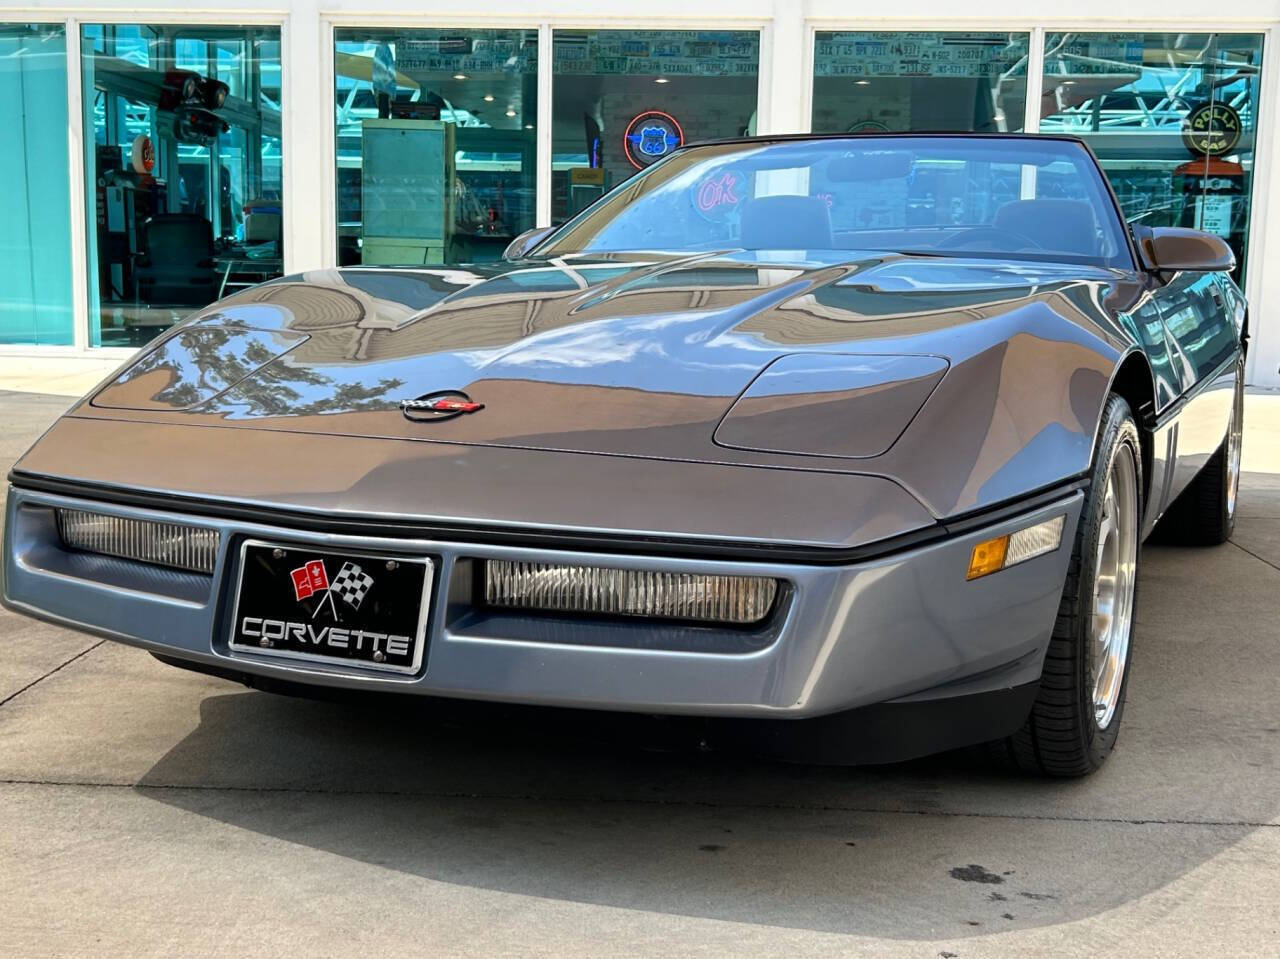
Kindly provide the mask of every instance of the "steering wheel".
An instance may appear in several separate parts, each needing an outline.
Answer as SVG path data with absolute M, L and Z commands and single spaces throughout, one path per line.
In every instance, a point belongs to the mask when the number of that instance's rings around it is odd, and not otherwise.
M 1006 243 L 1010 239 L 1022 242 L 1021 248 L 1043 249 L 1042 245 L 1029 236 L 1012 230 L 1001 229 L 991 226 L 981 226 L 968 229 L 957 235 L 947 245 L 951 247 L 964 247 L 985 241 L 997 244 Z

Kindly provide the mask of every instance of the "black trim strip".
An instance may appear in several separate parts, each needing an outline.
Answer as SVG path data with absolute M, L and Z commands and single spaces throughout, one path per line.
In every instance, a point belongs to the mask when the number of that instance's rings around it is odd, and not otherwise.
M 165 493 L 141 493 L 91 483 L 46 477 L 13 469 L 7 478 L 16 488 L 145 509 L 161 510 L 315 532 L 393 538 L 413 538 L 595 552 L 639 552 L 661 556 L 679 556 L 759 562 L 786 562 L 810 565 L 843 565 L 880 558 L 959 535 L 1044 507 L 1087 486 L 1087 477 L 1079 476 L 993 507 L 976 510 L 925 528 L 856 547 L 831 547 L 569 531 L 363 518 L 349 515 L 317 514 L 298 510 L 260 507 Z

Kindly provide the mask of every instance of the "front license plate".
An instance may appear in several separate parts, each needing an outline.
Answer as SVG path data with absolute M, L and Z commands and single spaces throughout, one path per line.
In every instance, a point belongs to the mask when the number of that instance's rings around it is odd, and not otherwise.
M 243 547 L 229 643 L 232 648 L 289 657 L 357 664 L 368 668 L 406 673 L 416 672 L 422 665 L 434 563 L 428 558 L 358 553 L 249 541 Z

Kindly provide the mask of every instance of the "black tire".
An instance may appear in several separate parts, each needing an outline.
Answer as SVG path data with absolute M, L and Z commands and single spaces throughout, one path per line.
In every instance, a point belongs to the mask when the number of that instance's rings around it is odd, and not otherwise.
M 1166 512 L 1159 523 L 1160 541 L 1195 546 L 1219 545 L 1227 541 L 1233 532 L 1235 523 L 1244 410 L 1244 387 L 1243 364 L 1243 360 L 1237 367 L 1231 416 L 1223 442 L 1201 471 Z
M 1111 394 L 1103 412 L 1094 461 L 1052 638 L 1047 652 L 1037 698 L 1023 727 L 1008 739 L 992 744 L 995 758 L 1020 771 L 1044 776 L 1071 777 L 1086 775 L 1100 767 L 1114 748 L 1122 716 L 1132 653 L 1133 604 L 1136 600 L 1136 567 L 1140 535 L 1143 481 L 1139 434 L 1129 406 L 1121 396 Z M 1119 456 L 1130 457 L 1133 485 L 1132 516 L 1120 518 L 1132 537 L 1125 546 L 1133 552 L 1126 585 L 1132 584 L 1125 627 L 1115 633 L 1125 643 L 1119 659 L 1118 687 L 1107 701 L 1114 704 L 1103 720 L 1095 706 L 1095 646 L 1095 606 L 1099 549 L 1110 523 L 1104 527 L 1104 505 L 1108 499 L 1108 481 Z M 1112 500 L 1112 513 L 1119 512 Z

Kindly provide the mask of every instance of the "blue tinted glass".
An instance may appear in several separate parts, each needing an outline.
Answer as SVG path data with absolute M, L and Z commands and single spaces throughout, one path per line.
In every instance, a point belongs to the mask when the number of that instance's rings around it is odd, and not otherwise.
M 956 131 L 1003 133 L 1020 131 L 1024 124 L 1029 33 L 996 32 L 889 32 L 821 31 L 815 34 L 812 128 L 813 133 Z
M 539 256 L 581 251 L 842 250 L 897 250 L 939 255 L 999 256 L 1125 267 L 1133 266 L 1124 230 L 1095 162 L 1079 144 L 1054 139 L 930 137 L 922 136 L 722 144 L 683 151 L 638 176 L 572 222 L 538 251 Z
M 0 24 L 0 129 L 6 131 L 0 143 L 0 225 L 0 344 L 72 344 L 73 335 L 71 289 L 68 172 L 66 51 L 62 25 Z
M 187 37 L 180 37 L 175 42 L 175 60 L 178 68 L 192 70 L 202 73 L 206 72 L 208 64 L 207 42 L 203 40 Z
M 337 28 L 334 51 L 338 264 L 472 263 L 497 260 L 515 236 L 533 227 L 536 215 L 537 30 L 516 29 L 384 29 Z
M 85 91 L 85 127 L 94 134 L 86 152 L 90 331 L 92 344 L 132 346 L 147 340 L 215 299 L 282 274 L 283 260 L 279 85 L 279 28 L 184 25 L 85 24 L 81 63 Z
M 618 184 L 687 143 L 755 133 L 759 90 L 760 32 L 748 30 L 554 30 L 552 58 L 553 88 L 551 223 L 563 223 Z
M 1090 144 L 1113 183 L 1126 219 L 1150 226 L 1178 226 L 1205 230 L 1223 237 L 1237 254 L 1237 280 L 1242 279 L 1249 232 L 1255 143 L 1261 118 L 1258 108 L 1263 52 L 1262 34 L 1199 33 L 1072 33 L 1048 33 L 1046 40 L 1043 131 L 1081 136 Z

